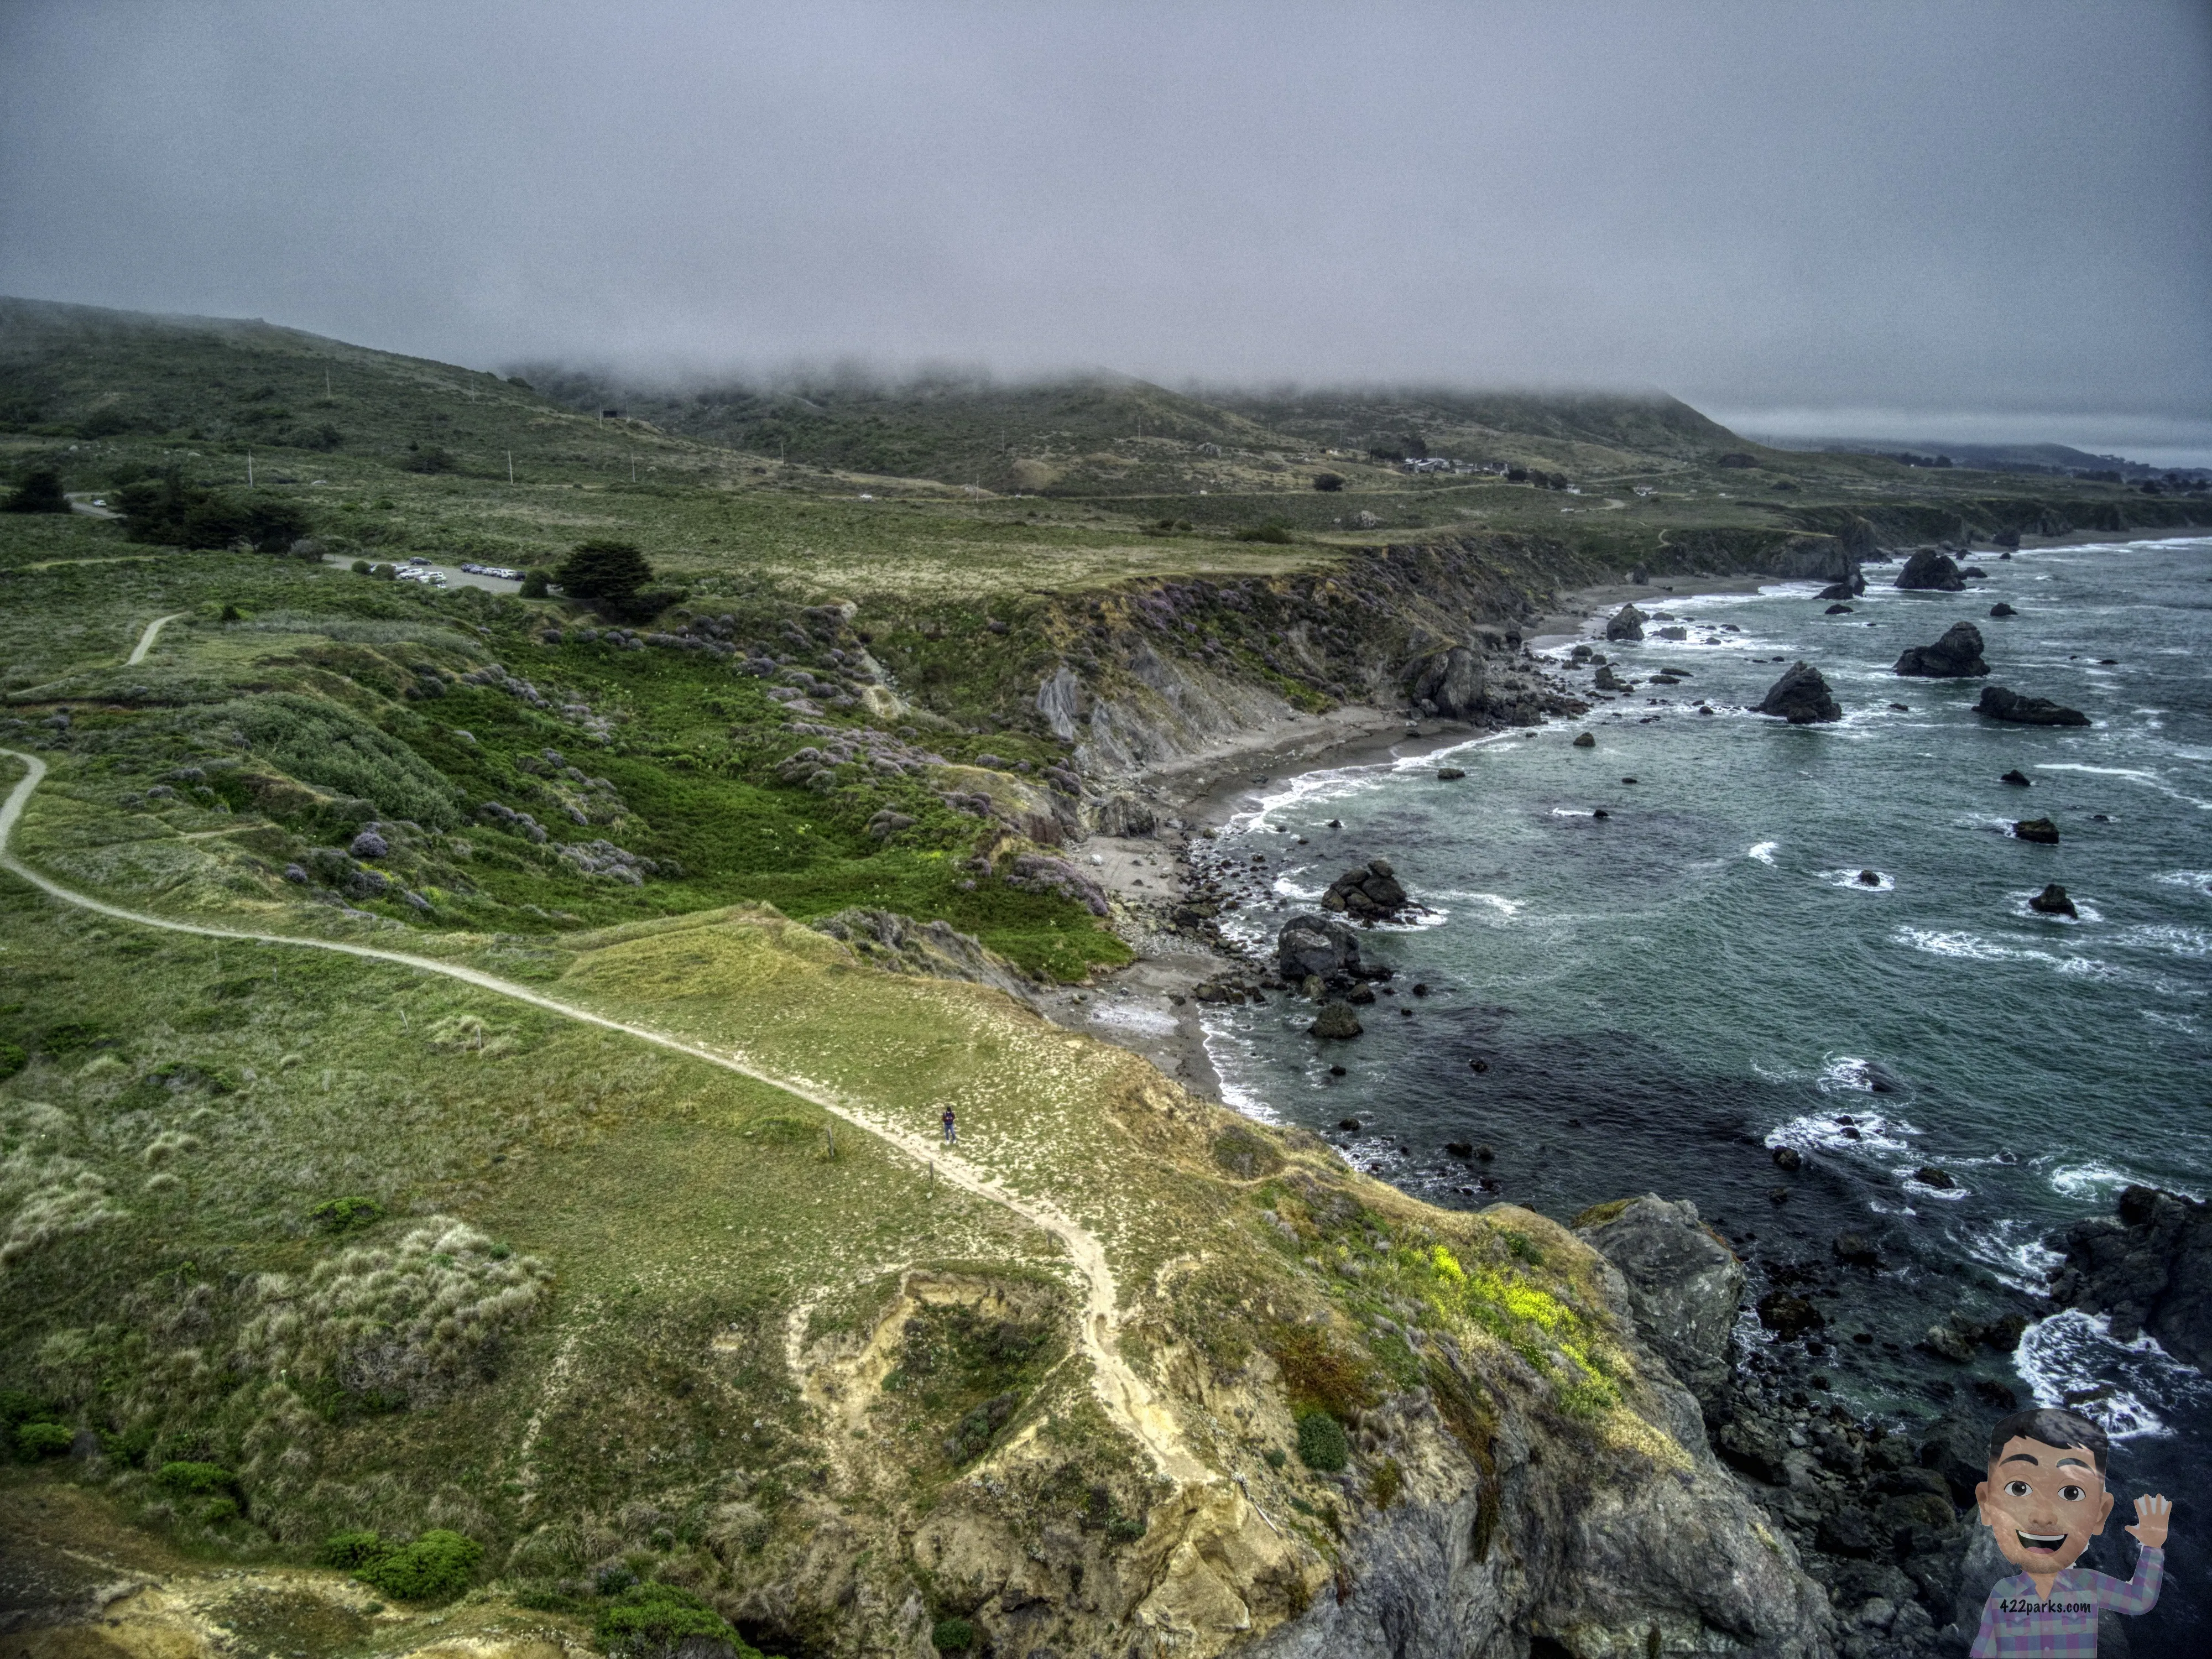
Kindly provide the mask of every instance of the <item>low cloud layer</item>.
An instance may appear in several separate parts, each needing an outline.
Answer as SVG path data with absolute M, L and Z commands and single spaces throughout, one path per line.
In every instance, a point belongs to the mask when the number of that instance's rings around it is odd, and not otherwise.
M 1886 410 L 1899 419 L 2030 417 L 2063 442 L 2137 427 L 2212 444 L 2212 12 L 2191 3 L 1497 6 L 1100 5 L 114 5 L 82 1 L 0 9 L 0 291 L 135 308 L 259 316 L 384 347 L 487 366 L 551 356 L 660 371 L 814 363 L 951 364 L 1018 373 L 1104 365 L 1174 382 L 1376 380 L 1663 387 L 1756 428 L 1762 411 Z

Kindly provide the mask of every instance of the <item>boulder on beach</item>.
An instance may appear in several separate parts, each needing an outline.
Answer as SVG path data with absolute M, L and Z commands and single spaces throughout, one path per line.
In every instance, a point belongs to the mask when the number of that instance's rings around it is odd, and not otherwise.
M 1360 947 L 1355 931 L 1337 917 L 1305 913 L 1289 918 L 1279 932 L 1276 951 L 1279 975 L 1286 981 L 1302 985 L 1309 981 L 1357 972 L 1360 966 Z
M 1640 641 L 1644 638 L 1643 624 L 1647 618 L 1632 602 L 1623 605 L 1608 621 L 1606 629 L 1606 637 L 1608 641 L 1620 642 Z
M 2011 617 L 2018 614 L 2015 609 L 2008 604 L 2001 601 L 1991 607 L 1988 614 L 1991 618 L 2001 619 Z
M 1936 644 L 1907 647 L 1895 664 L 1893 672 L 1899 675 L 1930 678 L 1970 678 L 1987 675 L 1990 671 L 1983 658 L 1984 640 L 1973 623 L 1962 622 L 1953 625 Z
M 1377 859 L 1340 875 L 1323 895 L 1321 903 L 1325 910 L 1343 912 L 1356 920 L 1365 921 L 1391 918 L 1407 907 L 1408 896 L 1387 860 Z
M 2030 897 L 2028 902 L 2030 908 L 2039 914 L 2078 918 L 2078 908 L 2061 884 L 2051 883 L 2040 892 Z
M 1333 1001 L 1322 1005 L 1310 1029 L 1311 1036 L 1325 1039 L 1348 1039 L 1358 1036 L 1364 1029 L 1351 1006 L 1346 1003 Z
M 1409 672 L 1407 684 L 1411 704 L 1448 719 L 1466 719 L 1479 712 L 1484 704 L 1486 678 L 1485 662 L 1480 653 L 1462 645 L 1455 645 L 1418 659 Z
M 1899 590 L 1962 592 L 1966 584 L 1956 564 L 1948 556 L 1933 549 L 1921 549 L 1911 556 L 1893 584 Z
M 2057 726 L 2086 726 L 2092 724 L 2086 714 L 2043 698 L 2023 696 L 1999 685 L 1985 686 L 1975 711 L 1979 715 L 2009 722 Z
M 2012 828 L 2014 839 L 2038 844 L 2057 845 L 2060 840 L 2059 830 L 2054 821 L 2048 817 L 2016 822 Z
M 1755 712 L 1783 717 L 1794 726 L 1840 720 L 1843 713 L 1820 672 L 1801 660 L 1791 665 L 1770 689 Z

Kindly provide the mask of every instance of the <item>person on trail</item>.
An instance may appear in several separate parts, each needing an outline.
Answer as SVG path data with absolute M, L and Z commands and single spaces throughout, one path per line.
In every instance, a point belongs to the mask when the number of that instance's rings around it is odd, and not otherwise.
M 957 1130 L 955 1113 L 951 1107 L 946 1106 L 941 1115 L 944 1144 L 949 1147 L 957 1143 Z

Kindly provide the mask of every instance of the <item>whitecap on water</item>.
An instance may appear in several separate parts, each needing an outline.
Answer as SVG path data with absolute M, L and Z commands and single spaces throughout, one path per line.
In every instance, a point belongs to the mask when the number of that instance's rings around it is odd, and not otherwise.
M 2039 1406 L 2072 1409 L 2097 1423 L 2113 1440 L 2158 1436 L 2169 1432 L 2151 1401 L 2166 1412 L 2212 1405 L 2212 1385 L 2197 1371 L 2176 1360 L 2148 1334 L 2123 1344 L 2112 1335 L 2108 1318 L 2071 1309 L 2027 1326 L 2014 1353 L 2014 1364 Z
M 2200 871 L 2178 871 L 2162 874 L 2155 878 L 2161 884 L 2188 888 L 2202 896 L 2212 897 L 2212 872 Z
M 1921 1133 L 1904 1120 L 1892 1120 L 1876 1113 L 1835 1113 L 1804 1114 L 1771 1130 L 1764 1143 L 1770 1148 L 1789 1146 L 1801 1153 L 1817 1151 L 1838 1153 L 1848 1152 L 1900 1153 L 1908 1150 L 1904 1137 Z
M 1779 845 L 1779 842 L 1767 841 L 1757 843 L 1747 849 L 1747 856 L 1766 866 L 1772 866 L 1775 862 L 1774 855 Z
M 1447 890 L 1439 891 L 1431 896 L 1437 899 L 1477 903 L 1492 909 L 1508 918 L 1517 916 L 1528 905 L 1528 901 L 1514 899 L 1487 892 Z
M 2009 1218 L 1968 1232 L 1959 1241 L 1970 1256 L 1991 1268 L 1995 1276 L 2011 1288 L 2039 1295 L 2045 1291 L 2051 1273 L 2065 1261 L 2063 1255 L 2044 1243 L 2042 1226 L 2026 1219 Z
M 2202 1196 L 2165 1179 L 2148 1181 L 2094 1160 L 2086 1163 L 2060 1165 L 2053 1169 L 2047 1178 L 2051 1188 L 2063 1195 L 2075 1200 L 2105 1201 L 2121 1188 L 2131 1185 L 2153 1185 L 2195 1200 Z
M 2114 942 L 2123 946 L 2157 950 L 2180 957 L 2199 959 L 2212 956 L 2212 935 L 2196 928 L 2173 925 L 2146 925 L 2128 928 Z
M 1877 878 L 1873 884 L 1861 880 L 1863 869 L 1838 869 L 1817 872 L 1817 878 L 1830 885 L 1868 893 L 1895 891 L 1895 878 L 1886 872 L 1871 872 Z
M 1918 1200 L 1930 1200 L 1949 1202 L 1961 1201 L 1972 1195 L 1969 1189 L 1962 1186 L 1938 1188 L 1917 1180 L 1911 1169 L 1901 1173 L 1900 1184 L 1905 1191 Z

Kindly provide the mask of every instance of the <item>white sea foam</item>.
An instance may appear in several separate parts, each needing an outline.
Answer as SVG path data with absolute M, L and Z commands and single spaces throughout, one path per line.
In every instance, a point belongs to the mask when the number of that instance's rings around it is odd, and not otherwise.
M 1938 1188 L 1917 1180 L 1908 1170 L 1900 1176 L 1900 1187 L 1918 1200 L 1931 1200 L 1947 1202 L 1962 1201 L 1972 1195 L 1970 1189 L 1963 1186 Z
M 1747 856 L 1766 866 L 1772 866 L 1775 862 L 1774 855 L 1779 845 L 1778 842 L 1768 841 L 1757 843 L 1747 849 Z
M 2104 1200 L 2124 1187 L 2140 1183 L 2135 1176 L 2094 1161 L 2084 1164 L 2065 1164 L 2052 1169 L 2046 1180 L 2052 1189 L 2063 1196 L 2080 1200 Z
M 2065 1261 L 2063 1255 L 2045 1244 L 2037 1224 L 2019 1218 L 2005 1218 L 1985 1228 L 1970 1231 L 1959 1241 L 1971 1256 L 1991 1268 L 1996 1277 L 2012 1288 L 2034 1294 L 2044 1291 L 2051 1273 Z
M 2176 956 L 2194 959 L 2212 957 L 2212 935 L 2200 929 L 2175 925 L 2146 925 L 2131 927 L 2122 933 L 2114 942 L 2123 946 L 2160 951 Z
M 2202 896 L 2212 897 L 2212 871 L 2178 871 L 2162 874 L 2155 878 L 2161 884 L 2188 888 Z
M 1902 1153 L 1909 1150 L 1905 1138 L 1921 1133 L 1906 1121 L 1872 1112 L 1802 1114 L 1771 1131 L 1764 1142 L 1769 1148 L 1787 1146 L 1799 1152 Z M 1853 1120 L 1848 1125 L 1842 1121 L 1845 1116 Z M 1856 1130 L 1856 1139 L 1848 1132 Z
M 2072 1409 L 2096 1421 L 2112 1439 L 2126 1439 L 2163 1435 L 2170 1431 L 2148 1401 L 2155 1400 L 2164 1410 L 2201 1408 L 2212 1401 L 2212 1387 L 2202 1375 L 2172 1358 L 2147 1334 L 2124 1344 L 2113 1337 L 2108 1318 L 2072 1309 L 2027 1326 L 2014 1352 L 2013 1363 L 2039 1406 Z
M 1442 890 L 1430 896 L 1433 898 L 1482 904 L 1510 919 L 1517 915 L 1528 907 L 1528 901 L 1513 899 L 1492 893 L 1451 890 Z
M 1887 872 L 1875 872 L 1878 880 L 1871 884 L 1860 880 L 1861 870 L 1855 868 L 1818 872 L 1818 879 L 1830 885 L 1867 893 L 1894 891 L 1896 886 L 1894 877 Z
M 1966 960 L 1983 962 L 2029 960 L 2058 963 L 2062 959 L 2046 951 L 2002 945 L 1963 931 L 1903 927 L 1891 935 L 1893 941 L 1930 954 Z

